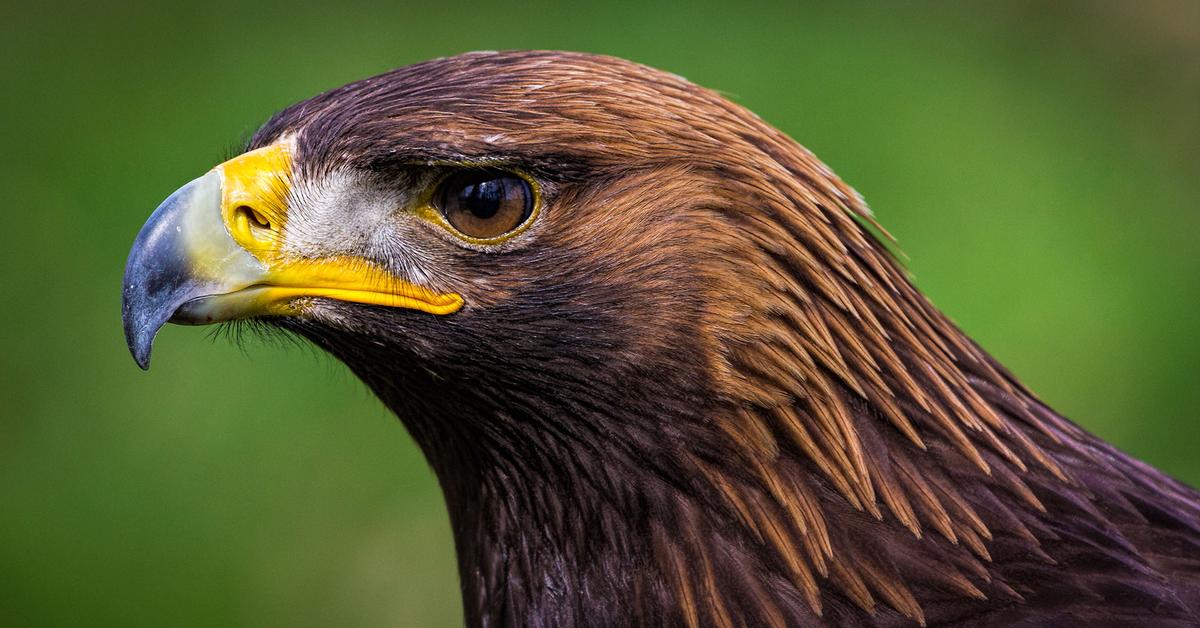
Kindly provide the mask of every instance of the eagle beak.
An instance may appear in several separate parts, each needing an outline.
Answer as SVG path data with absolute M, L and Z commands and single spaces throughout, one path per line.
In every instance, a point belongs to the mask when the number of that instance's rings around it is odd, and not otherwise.
M 439 294 L 397 278 L 365 258 L 342 256 L 324 258 L 286 253 L 284 239 L 291 170 L 291 144 L 285 141 L 237 156 L 175 191 L 155 210 L 134 241 L 124 274 L 122 313 L 125 336 L 133 358 L 142 369 L 148 369 L 153 341 L 159 329 L 167 322 L 196 325 L 260 316 L 301 316 L 306 302 L 319 298 L 419 310 L 434 314 L 450 314 L 461 308 L 464 300 L 457 294 Z

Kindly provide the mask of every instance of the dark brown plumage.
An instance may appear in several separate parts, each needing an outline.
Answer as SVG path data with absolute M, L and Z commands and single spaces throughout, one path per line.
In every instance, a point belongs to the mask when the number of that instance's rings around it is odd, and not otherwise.
M 304 337 L 343 360 L 406 423 L 443 485 L 456 540 L 467 621 L 473 625 L 934 625 L 1193 625 L 1200 621 L 1200 499 L 1195 491 L 1122 454 L 1050 410 L 926 300 L 871 231 L 877 226 L 860 197 L 809 152 L 744 109 L 678 77 L 616 59 L 570 52 L 475 53 L 414 65 L 322 94 L 278 113 L 253 137 L 248 151 L 290 138 L 295 142 L 285 234 L 302 242 L 286 250 L 301 259 L 355 253 L 418 286 L 463 296 L 463 309 L 447 316 L 314 297 L 296 302 L 294 314 L 263 319 Z M 525 232 L 496 246 L 460 242 L 405 216 L 385 230 L 353 229 L 334 246 L 320 225 L 357 221 L 320 202 L 332 185 L 377 191 L 417 187 L 436 171 L 483 166 L 526 172 L 540 189 L 540 209 Z

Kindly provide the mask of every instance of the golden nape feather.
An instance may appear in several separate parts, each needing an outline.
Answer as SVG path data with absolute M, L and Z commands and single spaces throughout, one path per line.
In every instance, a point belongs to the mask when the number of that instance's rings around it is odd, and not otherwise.
M 403 421 L 439 477 L 453 523 L 467 623 L 535 625 L 1193 625 L 1200 621 L 1200 500 L 1194 490 L 1115 450 L 1048 408 L 925 299 L 874 232 L 883 233 L 858 195 L 805 149 L 748 111 L 679 77 L 609 57 L 557 52 L 474 53 L 409 66 L 322 94 L 278 113 L 250 140 L 246 158 L 225 163 L 168 198 L 140 235 L 127 266 L 124 315 L 130 347 L 145 366 L 155 331 L 167 320 L 197 323 L 252 318 L 311 341 L 340 359 Z M 245 163 L 269 164 L 245 180 L 272 184 L 242 187 Z

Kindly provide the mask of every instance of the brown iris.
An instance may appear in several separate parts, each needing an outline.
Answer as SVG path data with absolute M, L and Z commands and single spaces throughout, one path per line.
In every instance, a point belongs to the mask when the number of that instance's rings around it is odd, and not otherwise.
M 452 227 L 467 237 L 484 240 L 497 238 L 520 227 L 531 215 L 534 204 L 534 195 L 529 183 L 525 179 L 508 172 L 491 170 L 463 171 L 452 175 L 443 182 L 435 198 L 437 208 Z

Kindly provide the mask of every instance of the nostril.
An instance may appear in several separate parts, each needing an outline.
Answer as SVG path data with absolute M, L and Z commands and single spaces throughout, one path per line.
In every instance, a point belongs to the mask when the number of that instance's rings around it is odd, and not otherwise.
M 238 207 L 235 211 L 247 224 L 254 228 L 265 230 L 271 230 L 271 222 L 261 213 L 257 210 L 247 205 L 243 205 Z

